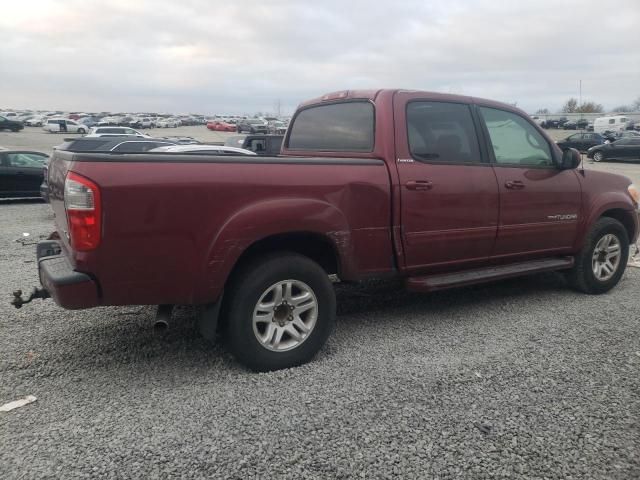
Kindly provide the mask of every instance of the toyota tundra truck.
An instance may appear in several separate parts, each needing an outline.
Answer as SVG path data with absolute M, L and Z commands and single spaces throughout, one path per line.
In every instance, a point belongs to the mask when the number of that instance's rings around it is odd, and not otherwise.
M 639 192 L 626 177 L 580 168 L 581 156 L 574 149 L 561 150 L 523 111 L 505 104 L 471 97 L 403 90 L 334 92 L 301 104 L 293 117 L 278 157 L 158 153 L 85 152 L 71 141 L 54 151 L 48 171 L 49 196 L 57 230 L 36 248 L 41 288 L 34 295 L 51 296 L 62 308 L 77 309 L 113 305 L 176 305 L 197 305 L 199 328 L 208 339 L 216 336 L 217 326 L 234 357 L 252 370 L 263 371 L 295 366 L 311 360 L 331 334 L 337 310 L 333 283 L 396 278 L 410 291 L 427 292 L 539 272 L 562 271 L 572 287 L 588 294 L 601 294 L 613 288 L 623 276 L 631 244 L 637 241 Z

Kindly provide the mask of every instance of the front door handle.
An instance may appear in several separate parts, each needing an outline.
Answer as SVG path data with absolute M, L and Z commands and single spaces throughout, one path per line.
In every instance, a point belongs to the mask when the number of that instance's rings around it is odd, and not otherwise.
M 432 182 L 427 180 L 409 180 L 411 181 L 407 181 L 405 185 L 407 189 L 412 190 L 419 190 L 421 191 L 430 190 L 433 186 Z
M 518 180 L 513 180 L 515 181 L 509 181 L 505 182 L 505 187 L 509 189 L 524 189 L 525 187 L 524 183 L 523 182 Z

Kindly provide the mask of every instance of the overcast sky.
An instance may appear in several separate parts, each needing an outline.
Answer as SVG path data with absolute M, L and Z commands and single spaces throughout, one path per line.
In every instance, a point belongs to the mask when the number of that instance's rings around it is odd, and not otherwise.
M 640 0 L 577 0 L 445 0 L 353 0 L 26 0 L 3 2 L 0 8 L 0 107 L 102 111 L 150 111 L 220 113 L 250 113 L 273 110 L 279 100 L 284 113 L 290 113 L 300 101 L 331 91 L 355 88 L 397 87 L 467 94 L 514 103 L 529 112 L 546 107 L 555 112 L 569 96 L 578 96 L 578 81 L 582 79 L 583 100 L 593 100 L 609 108 L 629 103 L 640 96 Z

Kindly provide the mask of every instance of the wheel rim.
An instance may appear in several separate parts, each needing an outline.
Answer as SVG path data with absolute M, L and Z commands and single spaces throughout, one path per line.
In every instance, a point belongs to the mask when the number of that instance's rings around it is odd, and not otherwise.
M 594 160 L 597 161 L 601 161 L 603 158 L 603 154 L 600 152 L 596 152 L 594 155 Z
M 318 314 L 318 301 L 312 289 L 306 284 L 298 280 L 289 279 L 275 283 L 265 290 L 258 300 L 253 313 L 253 329 L 255 337 L 263 347 L 269 350 L 279 352 L 291 350 L 301 345 L 311 334 L 317 322 Z
M 620 264 L 622 250 L 620 241 L 614 234 L 607 234 L 600 239 L 597 243 L 592 258 L 592 267 L 595 278 L 600 281 L 608 281 L 614 276 L 617 271 Z

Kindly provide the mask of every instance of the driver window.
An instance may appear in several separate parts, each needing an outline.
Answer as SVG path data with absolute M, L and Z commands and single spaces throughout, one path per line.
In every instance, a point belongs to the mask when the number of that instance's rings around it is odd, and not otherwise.
M 549 145 L 542 135 L 526 120 L 517 114 L 492 108 L 481 107 L 480 110 L 490 136 L 496 163 L 500 164 L 530 166 L 554 166 L 554 164 Z

